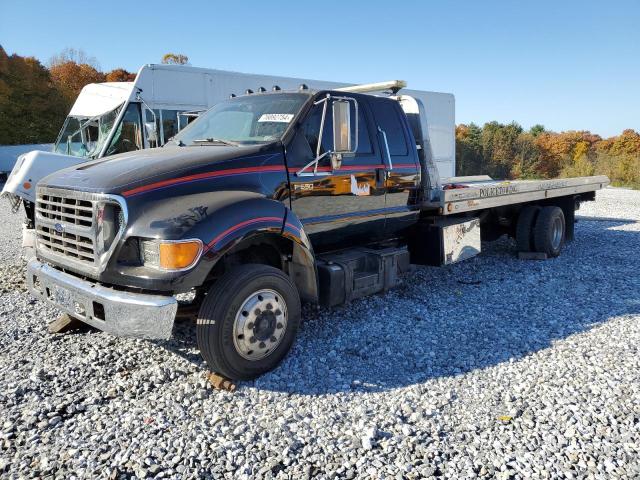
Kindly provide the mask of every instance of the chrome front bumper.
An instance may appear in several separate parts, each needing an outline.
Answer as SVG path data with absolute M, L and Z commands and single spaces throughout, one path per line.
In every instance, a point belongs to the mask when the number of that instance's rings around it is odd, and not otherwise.
M 168 339 L 171 335 L 177 309 L 177 300 L 171 296 L 153 295 L 125 292 L 106 287 L 94 282 L 90 282 L 60 271 L 34 259 L 27 264 L 27 282 L 30 292 L 37 298 L 47 301 L 72 316 L 94 327 L 117 336 L 127 336 L 151 339 Z

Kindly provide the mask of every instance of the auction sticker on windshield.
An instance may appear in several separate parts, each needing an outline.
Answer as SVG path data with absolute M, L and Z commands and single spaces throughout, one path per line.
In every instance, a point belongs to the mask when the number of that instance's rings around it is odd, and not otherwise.
M 289 123 L 293 118 L 295 114 L 286 114 L 270 113 L 266 113 L 261 115 L 257 122 L 274 122 Z

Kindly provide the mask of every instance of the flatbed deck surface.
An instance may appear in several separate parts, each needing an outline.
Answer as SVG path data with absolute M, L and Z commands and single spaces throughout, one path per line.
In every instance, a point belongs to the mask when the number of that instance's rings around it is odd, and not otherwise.
M 521 203 L 594 191 L 604 188 L 610 183 L 609 178 L 605 176 L 598 176 L 552 179 L 553 180 L 494 180 L 487 176 L 479 176 L 475 177 L 453 177 L 445 180 L 439 205 L 443 215 L 448 215 L 477 210 Z

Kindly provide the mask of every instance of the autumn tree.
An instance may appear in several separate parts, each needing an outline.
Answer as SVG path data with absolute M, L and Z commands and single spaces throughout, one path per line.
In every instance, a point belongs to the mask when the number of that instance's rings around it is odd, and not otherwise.
M 129 82 L 134 81 L 136 77 L 136 73 L 132 73 L 122 68 L 116 68 L 107 73 L 106 74 L 105 78 L 107 82 Z
M 82 88 L 89 83 L 99 83 L 105 81 L 105 75 L 99 71 L 99 65 L 94 57 L 89 57 L 84 51 L 71 48 L 67 48 L 60 53 L 51 57 L 49 64 L 49 71 L 53 81 L 65 100 L 67 111 L 71 108 Z
M 100 71 L 100 65 L 95 57 L 90 56 L 81 49 L 68 48 L 64 49 L 59 53 L 52 56 L 49 60 L 48 68 L 67 63 L 75 63 L 80 65 L 84 64 L 92 67 L 96 70 Z
M 66 109 L 64 101 L 51 79 L 49 72 L 38 60 L 32 57 L 23 57 L 16 54 L 9 56 L 0 45 L 0 144 L 28 144 L 54 141 L 66 114 Z
M 610 177 L 615 184 L 626 185 L 636 188 L 640 188 L 640 134 L 632 129 L 626 129 L 618 136 L 606 139 L 598 143 L 595 148 L 596 152 L 595 165 L 596 172 L 604 174 Z
M 161 62 L 164 64 L 168 64 L 187 65 L 189 64 L 189 60 L 188 56 L 182 54 L 168 53 L 163 56 Z
M 68 62 L 50 67 L 51 77 L 53 81 L 65 100 L 68 111 L 70 109 L 83 87 L 88 84 L 104 82 L 105 78 L 104 74 L 87 64 L 77 64 L 73 62 Z

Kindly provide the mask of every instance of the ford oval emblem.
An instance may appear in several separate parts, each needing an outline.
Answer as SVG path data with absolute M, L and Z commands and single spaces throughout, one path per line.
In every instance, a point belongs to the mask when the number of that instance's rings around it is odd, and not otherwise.
M 61 233 L 64 231 L 64 227 L 61 223 L 56 223 L 54 226 L 54 230 L 55 228 L 56 232 Z

